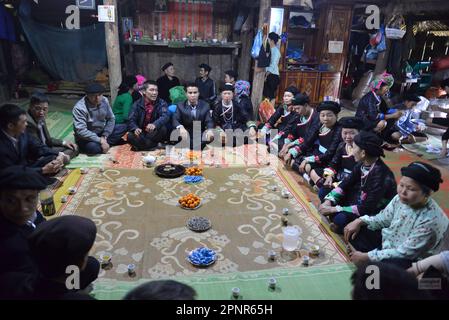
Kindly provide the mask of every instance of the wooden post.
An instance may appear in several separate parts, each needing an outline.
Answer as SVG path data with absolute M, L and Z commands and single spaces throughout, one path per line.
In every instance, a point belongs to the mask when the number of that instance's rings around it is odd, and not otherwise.
M 245 22 L 242 27 L 240 38 L 242 44 L 241 53 L 241 57 L 239 60 L 239 64 L 238 69 L 239 79 L 249 81 L 251 65 L 252 61 L 251 54 L 251 50 L 254 37 L 254 33 L 253 32 L 254 28 L 253 23 L 254 11 L 255 11 L 252 7 L 251 10 L 246 21 Z
M 105 31 L 106 47 L 108 63 L 109 79 L 111 99 L 110 101 L 111 106 L 116 97 L 118 88 L 122 80 L 121 71 L 120 46 L 119 44 L 118 19 L 117 0 L 104 0 L 104 5 L 113 5 L 115 9 L 115 22 L 105 22 Z
M 255 63 L 255 68 L 253 77 L 252 88 L 252 94 L 251 98 L 254 110 L 254 114 L 257 115 L 258 113 L 258 109 L 259 105 L 262 100 L 263 90 L 265 78 L 264 68 L 261 72 L 257 67 L 257 63 Z M 271 0 L 260 0 L 259 16 L 258 25 L 258 29 L 262 29 L 264 24 L 269 24 L 270 14 Z

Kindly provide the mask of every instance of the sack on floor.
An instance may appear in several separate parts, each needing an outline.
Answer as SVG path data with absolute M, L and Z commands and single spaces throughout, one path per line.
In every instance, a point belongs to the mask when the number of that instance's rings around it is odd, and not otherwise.
M 265 99 L 260 103 L 259 108 L 259 113 L 260 119 L 262 123 L 266 123 L 270 117 L 274 114 L 275 110 L 274 107 L 268 99 Z

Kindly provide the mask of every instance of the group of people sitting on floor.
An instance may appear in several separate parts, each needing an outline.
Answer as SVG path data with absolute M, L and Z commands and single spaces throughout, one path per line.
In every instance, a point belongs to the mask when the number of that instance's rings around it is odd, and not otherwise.
M 431 197 L 432 193 L 438 191 L 441 182 L 441 173 L 438 169 L 424 162 L 414 162 L 401 169 L 402 177 L 397 185 L 393 171 L 383 162 L 385 143 L 385 138 L 398 132 L 394 121 L 402 111 L 379 111 L 378 89 L 372 91 L 363 98 L 354 117 L 345 117 L 338 119 L 340 105 L 333 101 L 324 101 L 315 108 L 311 107 L 308 96 L 297 92 L 296 88 L 288 87 L 284 95 L 284 104 L 278 108 L 262 129 L 263 133 L 270 135 L 269 129 L 277 129 L 278 133 L 272 137 L 269 144 L 270 148 L 280 148 L 279 156 L 286 164 L 299 173 L 318 191 L 322 203 L 318 211 L 329 218 L 331 230 L 344 236 L 349 248 L 351 260 L 358 264 L 371 261 L 391 262 L 403 268 L 409 268 L 413 262 L 430 255 L 438 250 L 448 226 L 449 220 L 441 209 Z M 412 95 L 406 95 L 404 101 L 405 113 L 409 112 L 420 98 Z M 381 83 L 375 85 L 383 90 L 387 86 Z M 365 104 L 364 100 L 374 101 L 374 108 L 371 102 Z M 402 140 L 409 139 L 413 132 Z M 385 134 L 387 126 L 389 131 Z
M 322 203 L 318 211 L 329 218 L 331 230 L 344 235 L 353 263 L 386 262 L 404 269 L 416 268 L 416 262 L 437 252 L 449 224 L 449 220 L 431 196 L 433 192 L 437 192 L 442 181 L 440 170 L 424 162 L 414 162 L 401 169 L 402 176 L 398 185 L 393 173 L 383 161 L 386 140 L 391 138 L 403 143 L 416 141 L 417 131 L 402 132 L 397 125 L 398 120 L 408 117 L 419 98 L 413 95 L 404 96 L 404 110 L 390 110 L 383 105 L 380 97 L 388 87 L 388 83 L 381 80 L 373 84 L 372 90 L 360 102 L 355 116 L 338 119 L 341 108 L 338 102 L 323 101 L 316 107 L 312 106 L 307 95 L 292 86 L 285 90 L 282 103 L 268 120 L 256 128 L 249 99 L 249 84 L 244 82 L 226 83 L 220 91 L 220 98 L 211 108 L 210 103 L 200 99 L 199 84 L 191 83 L 185 86 L 187 100 L 171 105 L 159 97 L 159 82 L 134 78 L 131 82 L 122 84 L 120 93 L 112 107 L 102 94 L 106 89 L 96 83 L 86 86 L 86 96 L 77 102 L 73 109 L 75 143 L 53 139 L 46 128 L 45 119 L 48 112 L 48 98 L 42 93 L 33 94 L 27 112 L 15 105 L 7 104 L 0 107 L 0 170 L 0 227 L 2 267 L 0 271 L 3 287 L 15 286 L 17 295 L 36 298 L 76 298 L 64 284 L 65 265 L 76 265 L 80 271 L 80 288 L 85 288 L 98 276 L 99 263 L 88 255 L 96 234 L 95 223 L 80 217 L 62 217 L 46 222 L 37 211 L 38 192 L 49 184 L 48 176 L 56 173 L 79 152 L 90 154 L 106 153 L 112 145 L 129 143 L 133 150 L 151 150 L 163 143 L 176 143 L 182 138 L 189 140 L 191 149 L 196 143 L 203 147 L 214 139 L 214 129 L 218 131 L 223 142 L 226 138 L 225 130 L 249 131 L 249 136 L 265 138 L 268 148 L 278 150 L 279 157 L 317 189 Z M 199 124 L 200 140 L 195 142 L 195 124 Z M 136 91 L 139 97 L 133 102 Z M 177 133 L 173 140 L 173 130 Z

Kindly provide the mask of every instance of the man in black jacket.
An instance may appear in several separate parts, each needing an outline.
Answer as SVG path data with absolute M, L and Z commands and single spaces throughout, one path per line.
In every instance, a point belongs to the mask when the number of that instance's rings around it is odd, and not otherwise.
M 199 74 L 201 75 L 195 81 L 195 83 L 198 87 L 200 94 L 200 99 L 208 102 L 211 107 L 214 103 L 217 97 L 215 88 L 215 84 L 213 80 L 209 76 L 212 69 L 209 65 L 204 63 L 199 65 L 200 70 Z
M 31 281 L 38 275 L 37 267 L 30 255 L 27 239 L 37 225 L 45 221 L 40 212 L 36 210 L 40 190 L 45 189 L 47 185 L 47 180 L 40 174 L 30 168 L 23 166 L 12 166 L 8 168 L 0 171 L 0 290 L 0 299 L 5 299 L 24 298 L 31 293 L 32 288 Z
M 27 132 L 34 136 L 36 138 L 43 144 L 57 152 L 62 152 L 67 155 L 67 162 L 77 156 L 79 152 L 78 147 L 75 143 L 69 141 L 65 141 L 51 137 L 45 120 L 48 114 L 49 100 L 45 94 L 41 92 L 36 92 L 32 94 L 27 114 Z
M 199 89 L 194 83 L 186 85 L 187 101 L 178 104 L 176 112 L 173 117 L 173 127 L 180 131 L 178 136 L 181 136 L 184 141 L 190 140 L 190 149 L 197 149 L 200 145 L 203 149 L 207 143 L 212 142 L 213 138 L 213 134 L 212 130 L 214 127 L 214 123 L 211 116 L 210 108 L 207 103 L 199 99 Z M 204 131 L 205 133 L 203 138 Z
M 143 97 L 134 103 L 129 118 L 129 126 L 128 141 L 132 146 L 132 151 L 147 150 L 151 150 L 157 147 L 158 143 L 165 141 L 168 135 L 167 128 L 170 118 L 168 111 L 168 107 L 166 102 L 158 97 L 158 87 L 156 82 L 149 80 L 144 83 L 143 88 Z
M 16 105 L 10 104 L 6 104 L 0 107 L 0 170 L 15 165 L 22 165 L 31 167 L 36 171 L 42 174 L 55 174 L 63 167 L 64 154 L 52 150 L 40 142 L 35 138 L 26 132 L 27 122 L 26 112 Z
M 165 73 L 165 75 L 157 79 L 157 84 L 159 91 L 159 97 L 169 103 L 171 102 L 169 90 L 174 87 L 180 85 L 180 81 L 179 80 L 175 75 L 175 70 L 173 64 L 170 62 L 164 65 L 161 70 Z
M 47 292 L 36 292 L 36 286 L 41 275 L 39 265 L 32 254 L 28 239 L 35 231 L 35 229 L 45 223 L 45 219 L 37 209 L 39 197 L 39 192 L 47 187 L 47 180 L 40 174 L 30 168 L 23 166 L 13 166 L 0 171 L 0 299 L 32 299 L 36 294 L 41 295 Z M 95 259 L 89 259 L 85 268 L 80 274 L 80 288 L 84 288 L 98 276 L 99 264 Z M 74 242 L 80 243 L 80 239 L 74 234 L 64 233 L 64 237 L 75 239 Z M 67 243 L 66 239 L 58 239 L 54 242 L 60 248 Z M 55 251 L 46 244 L 46 250 Z M 53 252 L 57 255 L 61 258 L 61 252 Z M 80 227 L 75 225 L 71 228 Z

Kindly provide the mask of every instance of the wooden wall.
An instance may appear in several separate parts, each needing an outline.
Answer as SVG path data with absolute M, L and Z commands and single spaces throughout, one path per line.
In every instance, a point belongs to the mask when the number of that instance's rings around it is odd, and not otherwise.
M 135 28 L 143 30 L 143 35 L 152 38 L 154 34 L 161 33 L 162 38 L 170 39 L 172 31 L 176 29 L 176 38 L 181 39 L 191 32 L 193 36 L 203 39 L 214 39 L 232 41 L 232 28 L 234 21 L 233 6 L 231 1 L 217 1 L 204 0 L 200 1 L 172 0 L 168 1 L 168 12 L 154 12 L 154 6 L 155 0 L 136 0 L 134 11 L 129 8 L 128 12 L 135 12 L 133 19 Z M 125 43 L 125 74 L 142 74 L 149 79 L 156 79 L 163 74 L 161 68 L 166 62 L 171 62 L 175 65 L 176 74 L 182 82 L 188 82 L 194 80 L 198 75 L 199 70 L 198 65 L 202 63 L 207 63 L 212 67 L 211 78 L 217 81 L 217 87 L 223 84 L 225 70 L 237 69 L 237 59 L 232 48 L 188 48 L 171 48 L 160 46 L 147 46 L 133 45 L 134 53 L 130 52 L 129 46 Z
M 216 81 L 217 88 L 224 83 L 224 72 L 234 67 L 234 57 L 232 54 L 233 49 L 213 48 L 183 48 L 177 49 L 173 48 L 150 46 L 134 46 L 136 66 L 133 66 L 132 58 L 132 54 L 126 54 L 126 69 L 128 74 L 141 74 L 145 76 L 149 79 L 155 80 L 163 74 L 161 68 L 165 63 L 170 62 L 174 64 L 176 75 L 182 83 L 193 81 L 198 75 L 199 70 L 198 66 L 202 63 L 207 63 L 213 68 L 209 76 Z

